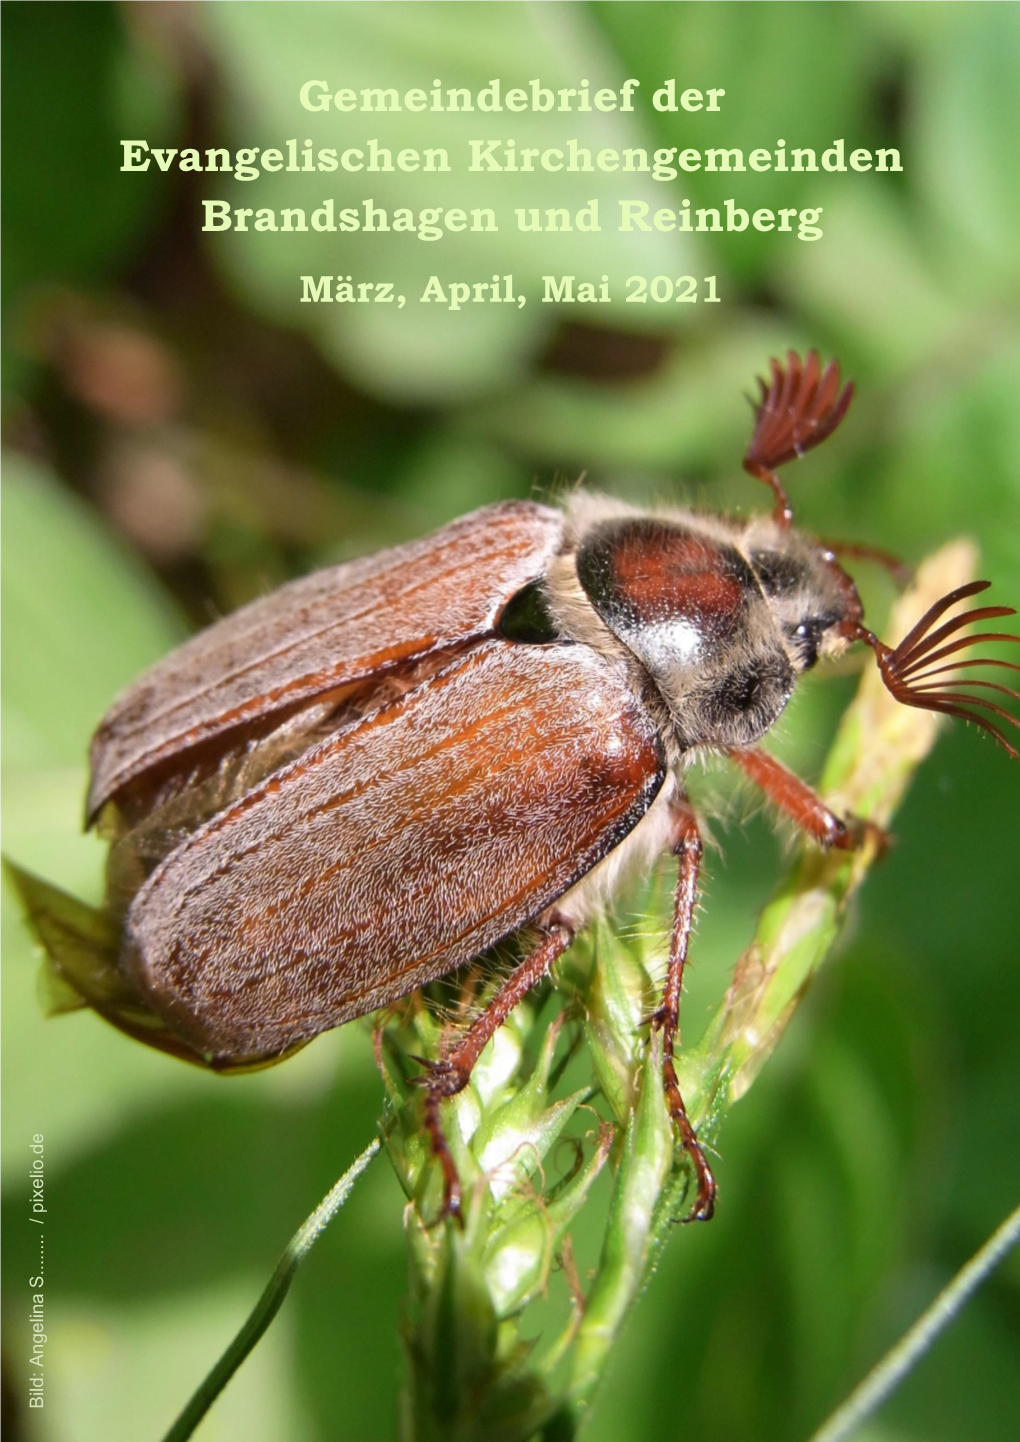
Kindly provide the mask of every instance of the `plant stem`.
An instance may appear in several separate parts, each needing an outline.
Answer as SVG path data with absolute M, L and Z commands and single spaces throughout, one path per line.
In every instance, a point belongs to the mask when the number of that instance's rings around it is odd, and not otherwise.
M 955 1318 L 974 1292 L 1020 1238 L 1020 1207 L 1017 1207 L 940 1293 L 913 1325 L 812 1437 L 809 1442 L 843 1442 L 880 1406 L 904 1379 L 949 1323 Z
M 728 1107 L 746 1093 L 773 1049 L 814 976 L 832 950 L 848 905 L 882 850 L 881 829 L 888 825 L 918 764 L 929 753 L 938 732 L 934 714 L 900 705 L 887 691 L 876 668 L 869 668 L 841 723 L 824 772 L 821 792 L 839 814 L 851 813 L 874 828 L 855 852 L 807 850 L 795 861 L 760 918 L 754 941 L 738 962 L 730 989 L 699 1047 L 676 1056 L 681 1087 L 702 1140 L 711 1144 Z M 658 1137 L 649 1143 L 647 1119 L 641 1132 L 650 1079 L 646 1060 L 644 1089 L 628 1130 L 628 1147 L 621 1162 L 601 1261 L 586 1311 L 577 1330 L 573 1364 L 565 1401 L 543 1435 L 547 1442 L 562 1442 L 575 1436 L 588 1412 L 624 1320 L 650 1278 L 675 1221 L 682 1219 L 691 1176 L 684 1159 L 658 1172 L 658 1186 L 640 1190 L 646 1221 L 637 1229 L 628 1199 L 636 1188 L 631 1161 L 639 1131 L 652 1158 L 659 1155 Z M 912 589 L 899 601 L 889 625 L 893 636 L 905 635 L 932 603 L 972 577 L 976 554 L 968 542 L 956 542 L 923 564 Z M 626 1254 L 626 1266 L 618 1261 L 621 1247 Z
M 292 1237 L 263 1293 L 235 1338 L 196 1391 L 165 1437 L 164 1442 L 187 1442 L 211 1406 L 268 1328 L 283 1302 L 298 1266 L 349 1196 L 355 1184 L 381 1150 L 381 1141 L 376 1137 L 358 1157 Z
M 621 1160 L 598 1274 L 589 1296 L 576 1338 L 573 1367 L 573 1389 L 582 1411 L 585 1400 L 594 1393 L 607 1364 L 608 1355 L 631 1304 L 648 1275 L 654 1219 L 658 1202 L 673 1166 L 674 1146 L 672 1128 L 661 1083 L 662 1057 L 661 1033 L 654 1033 L 648 1048 L 639 1100 L 627 1132 L 623 1156 Z

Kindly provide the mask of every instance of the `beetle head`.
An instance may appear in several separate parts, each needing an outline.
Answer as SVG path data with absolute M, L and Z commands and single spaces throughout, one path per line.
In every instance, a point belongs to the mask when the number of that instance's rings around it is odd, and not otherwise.
M 855 585 L 836 560 L 832 551 L 812 538 L 770 519 L 754 520 L 746 531 L 743 544 L 756 578 L 785 643 L 790 660 L 798 674 L 812 668 L 819 658 L 839 654 L 852 639 L 849 629 L 860 623 L 864 612 Z

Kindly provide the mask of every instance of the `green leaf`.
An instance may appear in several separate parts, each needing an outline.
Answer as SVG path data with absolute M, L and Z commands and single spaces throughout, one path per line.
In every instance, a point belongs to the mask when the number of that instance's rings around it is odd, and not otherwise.
M 57 11 L 31 4 L 14 4 L 4 9 L 3 118 L 5 151 L 2 189 L 5 233 L 2 311 L 9 327 L 13 302 L 23 306 L 42 285 L 85 280 L 109 270 L 159 214 L 163 197 L 154 175 L 122 176 L 120 138 L 145 132 L 157 146 L 171 135 L 178 110 L 173 73 L 154 56 L 132 42 L 116 6 L 105 4 L 67 5 Z M 8 375 L 9 357 L 5 354 L 5 386 L 19 374 L 16 364 Z
M 340 151 L 375 140 L 394 157 L 407 147 L 446 149 L 451 170 L 265 174 L 248 183 L 219 178 L 206 192 L 235 206 L 304 208 L 308 217 L 331 197 L 338 211 L 370 199 L 383 209 L 493 209 L 498 231 L 446 233 L 437 242 L 391 232 L 211 233 L 205 237 L 211 253 L 253 306 L 314 335 L 331 361 L 361 385 L 405 402 L 432 403 L 475 395 L 518 379 L 537 346 L 563 314 L 541 302 L 544 274 L 572 273 L 598 281 L 605 272 L 618 280 L 618 322 L 630 328 L 673 328 L 688 321 L 687 307 L 624 306 L 623 283 L 631 273 L 680 275 L 691 268 L 693 251 L 674 232 L 620 233 L 618 202 L 626 198 L 664 204 L 663 187 L 639 172 L 469 172 L 471 139 L 515 139 L 517 147 L 566 148 L 572 139 L 595 158 L 602 149 L 651 148 L 648 131 L 639 113 L 432 112 L 309 112 L 298 102 L 306 80 L 322 77 L 331 88 L 393 87 L 401 95 L 442 77 L 444 87 L 481 91 L 498 75 L 503 93 L 538 76 L 545 88 L 575 87 L 583 76 L 595 86 L 618 87 L 625 77 L 582 6 L 463 6 L 437 3 L 392 7 L 354 2 L 343 6 L 270 4 L 202 7 L 195 13 L 214 51 L 227 96 L 230 130 L 241 144 L 278 148 L 290 137 Z M 300 276 L 340 273 L 362 280 L 390 280 L 408 304 L 301 304 Z M 432 274 L 442 281 L 491 282 L 493 275 L 512 274 L 515 295 L 527 294 L 527 305 L 469 302 L 461 311 L 419 301 Z M 519 208 L 565 208 L 571 217 L 598 199 L 600 231 L 522 233 L 514 212 Z
M 90 734 L 117 692 L 181 637 L 182 627 L 152 578 L 107 535 L 91 513 L 38 464 L 10 454 L 4 461 L 3 602 L 4 847 L 8 855 L 35 874 L 93 902 L 100 900 L 104 846 L 81 832 L 86 778 L 84 762 Z M 37 948 L 22 919 L 21 907 L 6 882 L 3 888 L 4 1082 L 8 1098 L 5 1146 L 20 1147 L 39 1115 L 47 1118 L 47 1137 L 67 1160 L 148 1094 L 195 1083 L 188 1068 L 168 1068 L 165 1059 L 124 1041 L 90 1013 L 44 1021 L 36 992 Z
M 961 299 L 947 288 L 942 277 L 923 253 L 908 212 L 889 187 L 852 190 L 844 183 L 848 177 L 830 177 L 826 195 L 825 234 L 821 242 L 785 254 L 777 279 L 785 297 L 793 299 L 875 366 L 887 372 L 905 371 L 926 361 L 934 354 L 949 352 L 961 321 Z
M 5 769 L 79 765 L 86 755 L 89 736 L 119 690 L 184 636 L 180 621 L 150 576 L 106 534 L 94 516 L 36 463 L 10 453 L 4 457 L 3 502 L 4 508 L 2 585 L 4 666 L 3 687 Z
M 1016 137 L 1020 130 L 1020 88 L 1015 81 L 1020 63 L 1020 13 L 1014 5 L 983 5 L 961 11 L 954 7 L 956 23 L 943 27 L 922 53 L 912 131 L 917 182 L 930 212 L 942 257 L 972 306 L 977 296 L 998 301 L 1004 287 L 1015 286 L 1019 270 L 1017 236 L 1020 226 L 1020 193 L 1016 184 Z
M 739 147 L 744 153 L 744 172 L 685 171 L 667 188 L 666 205 L 688 196 L 694 206 L 719 206 L 731 196 L 746 211 L 820 205 L 816 196 L 818 175 L 808 172 L 754 171 L 745 158 L 757 147 L 775 151 L 781 138 L 788 148 L 811 147 L 819 157 L 837 136 L 846 137 L 849 150 L 862 129 L 865 93 L 861 72 L 865 62 L 876 58 L 865 50 L 863 31 L 847 7 L 832 5 L 665 5 L 654 3 L 606 3 L 592 7 L 634 75 L 641 78 L 644 110 L 662 143 L 681 148 Z M 775 232 L 724 232 L 701 237 L 737 278 L 754 282 L 793 244 L 798 250 L 810 247 Z M 678 98 L 689 88 L 724 88 L 718 111 L 684 109 Z M 676 77 L 677 111 L 659 111 L 651 99 L 668 77 Z

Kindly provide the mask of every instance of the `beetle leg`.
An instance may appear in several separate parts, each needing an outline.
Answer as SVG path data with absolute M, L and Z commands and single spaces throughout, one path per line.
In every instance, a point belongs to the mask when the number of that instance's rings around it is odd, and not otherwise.
M 694 1166 L 697 1185 L 696 1199 L 688 1220 L 709 1220 L 713 1214 L 716 1191 L 716 1184 L 687 1112 L 680 1091 L 673 1058 L 674 1044 L 678 1029 L 679 1003 L 693 920 L 702 852 L 702 845 L 696 821 L 692 813 L 685 807 L 677 812 L 677 836 L 672 849 L 679 859 L 679 870 L 674 902 L 674 913 L 667 976 L 661 1004 L 651 1019 L 652 1027 L 663 1031 L 663 1080 L 668 1109 Z
M 542 938 L 513 971 L 482 1013 L 477 1017 L 454 1050 L 443 1059 L 427 1064 L 427 1076 L 422 1080 L 427 1089 L 424 1107 L 424 1123 L 430 1137 L 433 1152 L 440 1164 L 444 1180 L 443 1204 L 439 1219 L 451 1215 L 461 1221 L 461 1189 L 458 1174 L 443 1131 L 440 1112 L 442 1102 L 460 1092 L 467 1084 L 474 1066 L 486 1044 L 529 990 L 541 980 L 555 960 L 568 948 L 575 933 L 565 920 L 556 919 Z
M 826 848 L 854 850 L 870 836 L 882 851 L 890 844 L 888 834 L 872 823 L 853 820 L 846 822 L 840 819 L 810 787 L 767 752 L 758 748 L 729 747 L 725 752 L 763 792 L 776 805 L 816 842 Z

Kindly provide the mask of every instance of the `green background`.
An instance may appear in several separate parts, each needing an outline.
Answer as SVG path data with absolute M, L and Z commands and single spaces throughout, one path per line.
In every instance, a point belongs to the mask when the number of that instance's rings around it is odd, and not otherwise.
M 1014 162 L 1020 123 L 1020 10 L 993 4 L 213 4 L 171 7 L 4 4 L 4 848 L 21 863 L 86 898 L 98 898 L 103 848 L 79 834 L 88 737 L 116 691 L 195 626 L 307 568 L 407 537 L 500 496 L 546 494 L 580 474 L 625 497 L 693 498 L 711 508 L 764 504 L 737 464 L 749 429 L 744 393 L 773 352 L 816 345 L 858 381 L 858 397 L 840 436 L 788 477 L 800 523 L 820 534 L 877 543 L 913 559 L 961 532 L 977 537 L 997 601 L 1020 599 L 1020 201 Z M 591 1442 L 696 1437 L 804 1439 L 1020 1197 L 1020 996 L 1017 826 L 1020 774 L 988 739 L 955 724 L 921 774 L 896 825 L 898 844 L 868 885 L 845 948 L 723 1135 L 718 1220 L 679 1232 L 625 1336 L 590 1429 Z M 131 1044 L 88 1014 L 44 1022 L 36 1002 L 32 944 L 4 895 L 4 1331 L 9 1435 L 59 1442 L 158 1437 L 240 1320 L 292 1229 L 371 1135 L 382 1095 L 365 1029 L 352 1025 L 261 1076 L 223 1082 Z M 405 1269 L 398 1185 L 380 1163 L 304 1269 L 280 1319 L 199 1435 L 261 1442 L 394 1436 Z M 389 116 L 310 116 L 297 106 L 297 86 L 314 75 L 334 86 L 518 83 L 642 82 L 636 115 L 604 122 L 604 145 L 676 145 L 900 147 L 903 175 L 706 176 L 635 190 L 624 177 L 520 178 L 507 186 L 463 174 L 466 136 L 594 137 L 592 117 Z M 866 1433 L 871 1442 L 982 1442 L 1016 1435 L 1020 1273 L 1013 1257 Z M 430 177 L 276 176 L 228 189 L 222 177 L 119 173 L 121 137 L 179 146 L 359 143 L 370 136 L 449 146 L 454 172 Z M 692 1039 L 717 999 L 781 863 L 769 822 L 722 796 L 685 1016 Z M 647 237 L 519 235 L 511 210 L 623 195 L 677 203 L 825 206 L 821 242 L 758 234 Z M 199 199 L 317 206 L 326 195 L 389 204 L 488 204 L 508 218 L 496 237 L 201 236 Z M 620 297 L 629 274 L 717 275 L 719 306 L 541 306 L 540 275 L 607 271 Z M 26 1179 L 31 1133 L 45 1134 L 48 1358 L 46 1410 L 25 1416 L 28 1278 L 37 1266 Z M 812 677 L 776 733 L 778 751 L 811 777 L 853 681 Z M 409 300 L 428 277 L 484 279 L 512 270 L 527 307 L 474 306 L 454 315 Z M 408 307 L 298 305 L 296 277 L 307 271 L 394 280 Z M 666 79 L 728 91 L 720 116 L 656 114 L 649 97 Z M 879 625 L 891 593 L 883 577 L 860 571 L 870 617 Z

